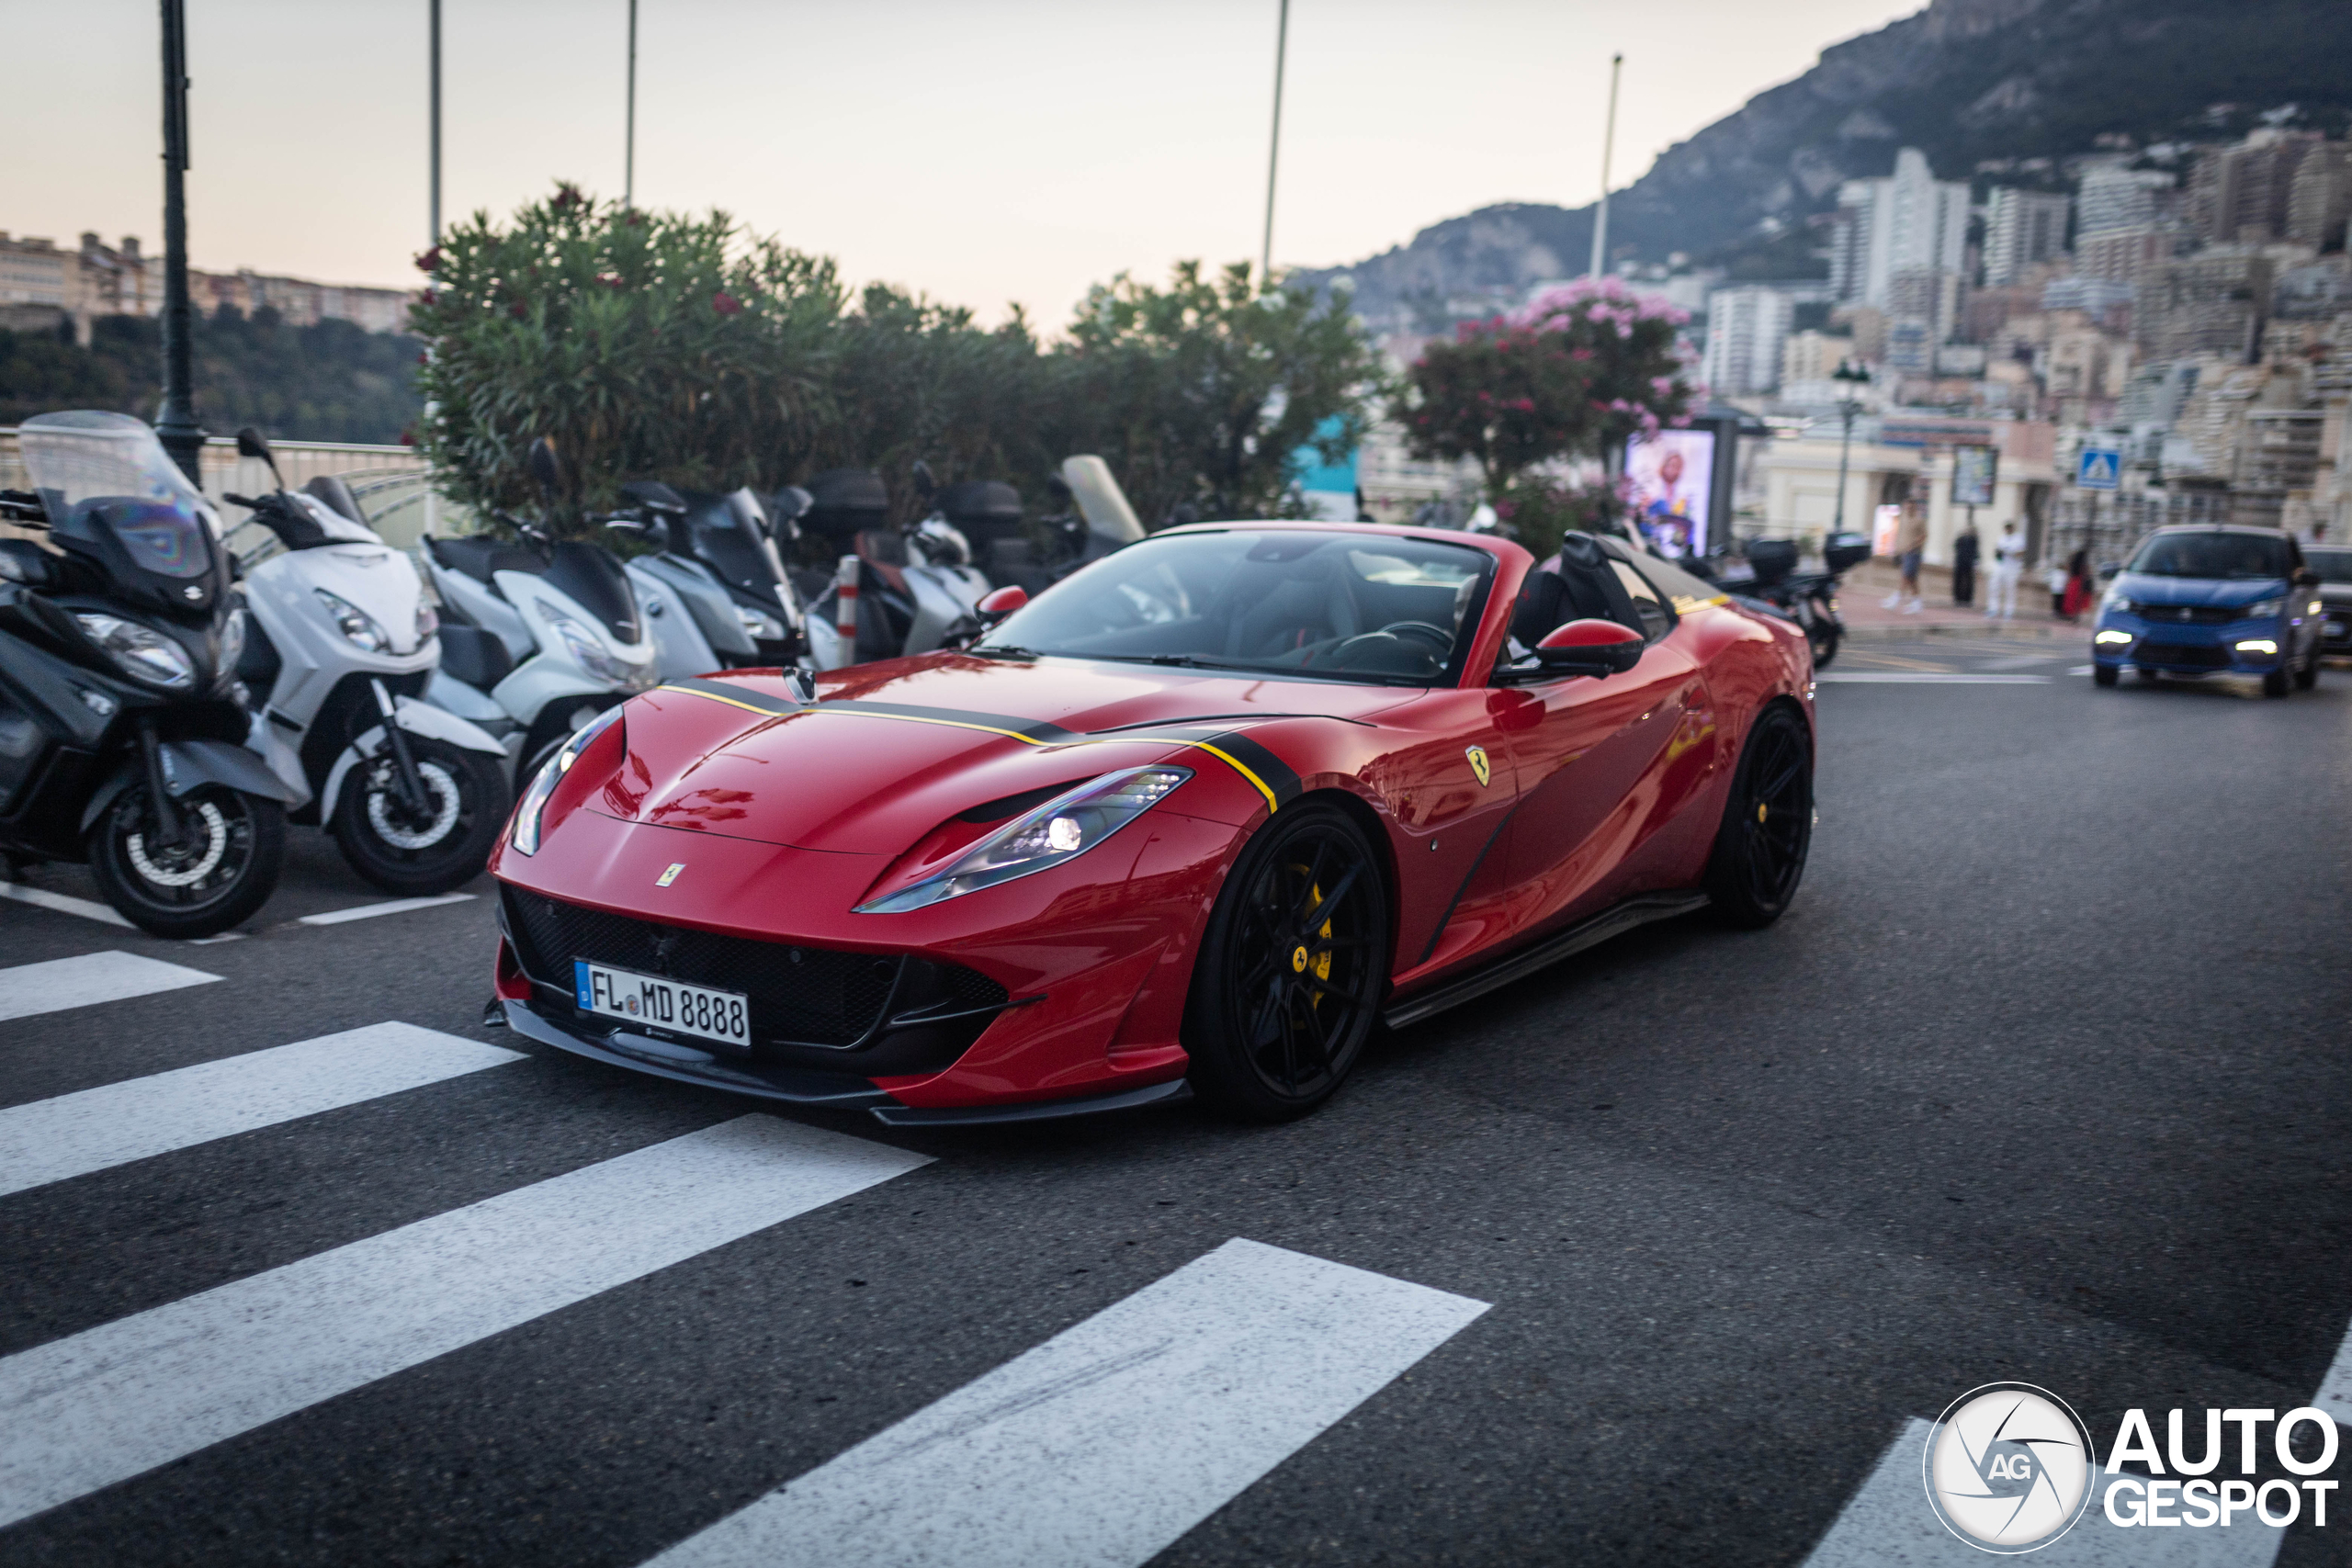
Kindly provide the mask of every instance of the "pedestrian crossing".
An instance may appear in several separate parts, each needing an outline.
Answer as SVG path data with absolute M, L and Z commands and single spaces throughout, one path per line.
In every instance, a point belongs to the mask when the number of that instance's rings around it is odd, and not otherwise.
M 650 1560 L 664 1564 L 1082 1564 L 1136 1568 L 1250 1487 L 1487 1312 L 1487 1303 L 1238 1237 L 1179 1267 L 823 1463 L 774 1474 L 775 1492 L 730 1513 L 718 1507 Z M 0 1532 L 374 1385 L 932 1166 L 932 1156 L 755 1112 L 626 1152 L 0 1356 Z M 0 1199 L 47 1188 L 527 1061 L 521 1053 L 389 1021 L 0 1109 Z M 22 1019 L 208 984 L 221 977 L 121 952 L 0 968 L 0 1017 Z M 763 1282 L 744 1318 L 785 1313 L 805 1282 L 790 1272 Z

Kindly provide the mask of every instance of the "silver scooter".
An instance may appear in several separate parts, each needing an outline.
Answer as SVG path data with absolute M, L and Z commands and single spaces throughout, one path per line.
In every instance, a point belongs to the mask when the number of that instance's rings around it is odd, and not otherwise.
M 239 554 L 248 631 L 236 668 L 254 717 L 247 743 L 293 795 L 289 822 L 325 827 L 356 873 L 384 890 L 414 897 L 447 892 L 481 874 L 512 802 L 500 740 L 459 716 L 418 701 L 440 660 L 435 615 L 412 562 L 378 538 L 342 480 L 321 475 L 301 492 L 288 491 L 267 443 L 249 426 L 237 434 L 240 455 L 266 463 L 278 489 L 262 498 L 227 497 L 253 513 L 246 525 L 265 528 L 281 548 L 271 554 L 267 539 Z
M 885 658 L 926 652 L 967 639 L 981 626 L 978 606 L 993 586 L 977 567 L 971 541 L 944 511 L 935 504 L 921 523 L 900 532 L 881 525 L 881 507 L 872 506 L 872 519 L 812 507 L 809 515 L 824 533 L 823 522 L 845 516 L 854 524 L 831 583 L 809 606 L 807 629 L 811 663 L 820 671 Z M 915 483 L 925 502 L 935 503 L 943 495 L 927 464 L 914 464 Z M 1013 521 L 1018 522 L 1018 497 L 1013 497 Z M 835 476 L 820 474 L 812 488 Z
M 515 537 L 426 536 L 419 551 L 442 608 L 443 662 L 424 692 L 425 699 L 502 737 L 519 785 L 576 730 L 605 709 L 659 682 L 658 652 L 626 570 L 612 552 L 592 544 L 556 540 L 545 530 L 507 513 L 495 514 Z M 562 469 L 551 445 L 542 437 L 530 447 L 530 468 L 550 506 L 562 485 Z
M 808 504 L 808 492 L 788 487 L 775 499 L 792 512 L 778 521 L 748 488 L 729 493 L 681 492 L 657 481 L 633 481 L 621 487 L 630 505 L 606 520 L 608 525 L 636 531 L 659 551 L 629 559 L 625 567 L 651 629 L 663 678 L 699 674 L 721 669 L 791 666 L 805 649 L 805 615 L 778 555 L 775 539 Z

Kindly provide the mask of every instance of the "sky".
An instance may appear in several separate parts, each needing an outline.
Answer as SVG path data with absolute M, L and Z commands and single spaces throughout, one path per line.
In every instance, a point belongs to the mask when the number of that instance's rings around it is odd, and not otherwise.
M 1015 301 L 1049 333 L 1065 323 L 1090 285 L 1125 271 L 1158 279 L 1180 258 L 1255 259 L 1261 245 L 1279 0 L 639 0 L 636 201 L 645 208 L 727 210 L 752 230 L 837 259 L 850 281 L 887 280 L 1000 321 Z M 1664 149 L 1812 64 L 1823 48 L 1919 9 L 1918 0 L 1293 0 L 1273 248 L 1277 267 L 1356 262 L 1441 220 L 1499 200 L 1584 204 L 1599 194 L 1610 53 L 1626 55 L 1611 186 L 1622 190 Z M 428 233 L 427 0 L 189 0 L 189 254 L 195 266 L 409 288 Z M 85 229 L 161 248 L 156 0 L 0 0 L 0 28 L 10 39 L 10 153 L 0 170 L 0 229 L 73 243 Z M 567 178 L 601 196 L 623 189 L 628 0 L 444 0 L 444 221 L 480 209 L 503 214 Z

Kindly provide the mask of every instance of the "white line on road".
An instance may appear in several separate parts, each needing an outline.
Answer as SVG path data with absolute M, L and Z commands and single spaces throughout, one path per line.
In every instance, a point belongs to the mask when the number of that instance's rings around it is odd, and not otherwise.
M 312 926 L 334 925 L 354 920 L 472 900 L 476 895 L 465 893 L 452 893 L 433 897 L 424 897 L 398 899 L 300 917 L 296 923 Z
M 1938 1520 L 1926 1496 L 1922 1454 L 1933 1424 L 1912 1418 L 1803 1565 L 1809 1568 L 1982 1568 L 1987 1554 L 1958 1540 Z M 2036 1568 L 2269 1568 L 2279 1550 L 2283 1531 L 2245 1517 L 2223 1528 L 2167 1529 L 2117 1526 L 2108 1519 L 2102 1506 L 2109 1472 L 2099 1467 L 2091 1474 L 2092 1501 L 2077 1525 L 2056 1542 L 2031 1554 Z
M 0 1021 L 219 981 L 222 976 L 120 951 L 108 951 L 0 969 Z
M 1905 671 L 1841 671 L 1815 674 L 1817 683 L 2022 684 L 2050 683 L 2055 677 L 2038 674 Z
M 133 930 L 130 921 L 107 905 L 0 880 L 0 897 Z
M 520 1054 L 401 1022 L 387 1022 L 0 1110 L 0 1196 L 335 1109 L 525 1058 Z
M 1088 1319 L 660 1555 L 657 1568 L 1134 1568 L 1161 1551 L 1487 1310 L 1487 1303 L 1238 1238 Z
M 929 1164 L 929 1157 L 755 1113 L 497 1196 L 0 1359 L 0 1526 L 43 1511 Z

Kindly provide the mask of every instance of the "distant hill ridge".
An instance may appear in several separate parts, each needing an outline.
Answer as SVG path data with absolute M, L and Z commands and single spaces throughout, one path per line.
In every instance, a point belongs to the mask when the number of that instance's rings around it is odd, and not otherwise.
M 1802 265 L 1804 219 L 1832 207 L 1843 179 L 1888 173 L 1899 146 L 1923 148 L 1939 177 L 1963 177 L 1985 161 L 2089 153 L 2102 136 L 2128 136 L 2140 145 L 2168 139 L 2219 140 L 2243 131 L 2261 111 L 2295 104 L 2303 122 L 2340 133 L 2352 109 L 2352 4 L 2345 0 L 1935 0 L 1925 11 L 1825 51 L 1817 65 L 1662 153 L 1645 175 L 1611 202 L 1611 257 L 1662 261 L 1676 251 L 1699 256 L 1737 245 L 1761 247 L 1776 227 L 1792 238 L 1773 250 Z M 1404 244 L 1354 265 L 1300 273 L 1317 286 L 1351 276 L 1360 310 L 1377 320 L 1406 312 L 1414 301 L 1580 274 L 1589 261 L 1594 209 L 1509 202 L 1439 222 Z

